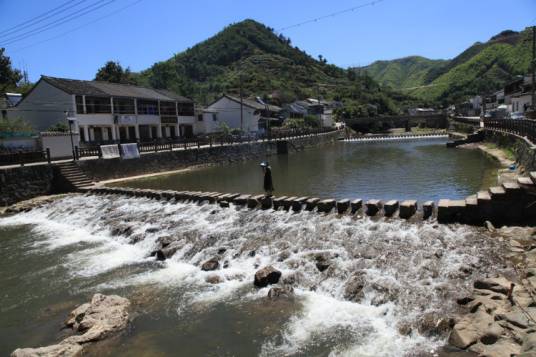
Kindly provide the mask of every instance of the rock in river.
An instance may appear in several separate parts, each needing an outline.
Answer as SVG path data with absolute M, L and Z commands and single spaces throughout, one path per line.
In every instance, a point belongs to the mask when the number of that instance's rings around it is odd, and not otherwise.
M 219 260 L 216 258 L 212 258 L 202 264 L 201 269 L 204 271 L 210 271 L 217 270 L 219 267 Z
M 121 331 L 127 327 L 129 320 L 129 316 L 128 309 L 130 305 L 129 300 L 115 295 L 109 295 L 95 294 L 92 298 L 90 303 L 86 303 L 81 305 L 71 312 L 69 317 L 65 324 L 77 334 L 66 338 L 58 344 L 45 347 L 16 349 L 12 354 L 11 357 L 62 357 L 79 355 L 82 351 L 84 346 L 90 343 L 103 340 Z
M 265 287 L 269 285 L 278 283 L 282 273 L 271 266 L 267 266 L 257 271 L 255 275 L 254 281 L 254 285 L 258 287 Z

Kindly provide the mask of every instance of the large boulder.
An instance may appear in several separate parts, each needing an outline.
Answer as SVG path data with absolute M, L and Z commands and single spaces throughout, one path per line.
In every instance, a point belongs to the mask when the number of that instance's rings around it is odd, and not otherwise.
M 285 286 L 281 287 L 273 287 L 269 290 L 267 295 L 270 300 L 275 300 L 281 298 L 288 298 L 292 297 L 294 293 L 294 289 L 290 286 Z
M 213 271 L 218 269 L 219 267 L 219 260 L 216 258 L 211 258 L 203 263 L 201 267 L 202 270 L 205 271 Z
M 58 357 L 77 356 L 81 354 L 84 346 L 90 343 L 103 340 L 121 331 L 127 327 L 129 320 L 129 316 L 128 309 L 130 305 L 129 300 L 115 295 L 109 295 L 95 294 L 92 298 L 90 303 L 86 303 L 81 305 L 71 312 L 68 319 L 64 324 L 77 334 L 66 338 L 58 344 L 45 347 L 17 349 L 12 353 L 11 357 Z
M 271 266 L 267 266 L 257 271 L 254 278 L 254 285 L 258 287 L 265 287 L 269 285 L 278 283 L 282 273 Z

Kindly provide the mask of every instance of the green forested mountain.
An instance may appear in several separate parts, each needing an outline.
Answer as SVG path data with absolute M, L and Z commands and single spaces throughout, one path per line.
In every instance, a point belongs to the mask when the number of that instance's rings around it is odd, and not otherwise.
M 444 66 L 449 61 L 443 60 L 433 60 L 418 56 L 412 56 L 389 61 L 376 61 L 369 65 L 358 69 L 364 71 L 381 84 L 389 86 L 396 89 L 414 87 L 419 86 L 426 82 L 431 71 L 436 71 Z
M 416 56 L 390 61 L 377 61 L 369 66 L 358 69 L 365 71 L 376 80 L 389 85 L 396 89 L 423 86 L 428 86 L 405 92 L 411 95 L 424 100 L 445 104 L 453 103 L 465 100 L 468 96 L 486 93 L 499 89 L 516 76 L 527 73 L 530 65 L 531 47 L 531 30 L 528 28 L 521 32 L 507 30 L 493 37 L 486 43 L 477 42 L 459 55 L 450 60 L 442 61 L 435 61 Z
M 326 59 L 321 56 L 317 60 L 298 48 L 292 46 L 290 39 L 274 33 L 273 29 L 250 19 L 227 27 L 214 36 L 165 61 L 156 63 L 150 68 L 137 75 L 137 82 L 159 88 L 165 88 L 193 98 L 198 102 L 204 104 L 208 103 L 224 92 L 238 94 L 241 80 L 244 96 L 266 96 L 275 104 L 286 103 L 296 99 L 321 96 L 326 99 L 340 99 L 346 104 L 345 115 L 373 114 L 370 104 L 380 113 L 396 113 L 409 98 L 384 89 L 366 75 L 360 75 L 327 63 Z

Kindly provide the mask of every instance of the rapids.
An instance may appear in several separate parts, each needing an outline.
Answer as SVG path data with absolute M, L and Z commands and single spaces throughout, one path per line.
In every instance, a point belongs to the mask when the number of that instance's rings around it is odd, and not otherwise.
M 25 283 L 8 284 L 8 291 L 0 296 L 0 312 L 13 315 L 49 293 L 46 288 L 47 283 L 67 300 L 82 294 L 119 292 L 139 303 L 138 318 L 133 321 L 133 330 L 119 345 L 99 354 L 110 354 L 128 351 L 133 355 L 145 348 L 168 356 L 181 349 L 187 355 L 244 355 L 277 356 L 281 355 L 400 356 L 425 352 L 432 355 L 445 343 L 445 336 L 419 333 L 419 321 L 427 315 L 449 316 L 456 312 L 455 298 L 465 295 L 475 277 L 500 270 L 502 243 L 491 239 L 481 230 L 460 225 L 408 224 L 402 220 L 300 213 L 224 208 L 209 204 L 201 205 L 112 196 L 73 195 L 34 210 L 0 219 L 0 259 L 8 251 L 25 250 L 17 260 L 10 262 L 28 270 L 26 275 L 48 274 L 35 283 L 46 285 L 40 291 L 36 286 L 32 298 L 20 299 L 32 287 Z M 272 265 L 283 273 L 282 280 L 294 288 L 294 298 L 273 301 L 266 297 L 270 287 L 258 289 L 253 286 L 254 272 L 267 265 Z M 151 254 L 163 238 L 173 241 L 176 251 L 169 259 L 159 262 Z M 347 286 L 357 274 L 365 282 L 361 298 L 349 297 Z M 0 345 L 9 345 L 10 336 L 16 336 L 14 323 L 0 329 Z M 200 270 L 202 262 L 217 256 L 221 262 L 219 270 L 208 272 Z M 23 260 L 38 259 L 41 254 L 49 254 L 35 273 Z M 8 238 L 22 229 L 29 231 L 22 243 Z M 12 282 L 17 272 L 0 273 L 0 283 Z M 317 267 L 319 257 L 330 266 L 321 272 Z M 398 332 L 403 325 L 414 326 L 408 335 Z M 217 284 L 207 283 L 216 275 L 222 280 Z M 11 352 L 0 348 L 0 354 Z

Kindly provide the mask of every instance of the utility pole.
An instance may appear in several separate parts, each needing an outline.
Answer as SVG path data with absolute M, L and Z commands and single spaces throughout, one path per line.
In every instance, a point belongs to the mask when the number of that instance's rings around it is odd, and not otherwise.
M 243 133 L 243 90 L 242 77 L 242 73 L 241 71 L 239 76 L 240 88 L 240 120 L 241 136 Z
M 534 113 L 536 110 L 536 95 L 535 91 L 536 89 L 534 83 L 535 82 L 536 82 L 536 32 L 536 26 L 532 26 L 532 80 L 532 114 L 534 118 Z
M 317 84 L 317 89 L 318 105 L 318 109 L 319 123 L 322 129 L 323 126 L 322 119 L 322 114 L 320 108 L 321 108 L 320 97 L 320 85 Z

